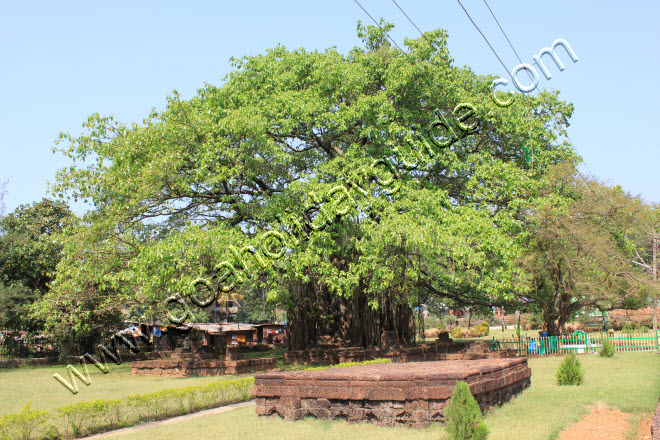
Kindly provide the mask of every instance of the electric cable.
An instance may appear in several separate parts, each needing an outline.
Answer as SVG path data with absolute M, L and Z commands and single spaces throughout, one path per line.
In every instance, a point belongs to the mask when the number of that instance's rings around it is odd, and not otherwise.
M 398 49 L 407 55 L 409 54 L 401 48 L 395 41 L 380 25 L 371 15 L 359 2 L 358 0 L 354 0 L 355 2 L 369 17 L 385 34 L 393 43 Z
M 523 63 L 520 57 L 511 42 L 506 33 L 500 24 L 489 5 L 488 6 L 487 0 L 483 0 L 494 19 L 516 56 L 521 65 Z M 570 138 L 568 134 L 566 134 L 566 137 L 574 151 L 579 154 L 580 154 L 574 144 Z M 587 170 L 589 174 L 594 181 L 597 181 L 595 177 L 586 164 L 583 160 L 583 164 Z M 527 71 L 527 69 L 525 69 L 530 79 L 531 79 L 531 75 Z M 531 64 L 535 64 L 540 67 L 536 61 Z
M 486 1 L 487 0 L 483 0 L 498 26 L 505 37 L 510 46 L 521 64 L 523 63 L 520 57 L 511 42 L 491 9 Z
M 512 75 L 508 70 L 488 40 L 462 4 L 460 0 L 457 1 L 473 25 L 479 32 L 502 65 L 514 82 L 515 84 L 515 81 Z M 574 167 L 577 173 L 582 179 L 587 187 L 592 191 L 597 200 L 599 200 L 603 206 L 607 208 L 606 204 L 603 201 L 596 193 L 593 188 L 589 185 L 587 180 L 574 165 Z M 493 16 L 503 34 L 511 46 L 518 59 L 523 64 L 521 60 L 503 29 L 499 24 L 493 12 L 488 5 L 485 0 L 484 2 Z M 566 137 L 575 153 L 582 157 L 568 135 L 566 133 Z M 597 182 L 597 180 L 583 160 L 582 164 L 584 165 L 594 182 Z M 523 91 L 522 95 L 528 103 L 529 99 Z
M 397 0 L 392 0 L 393 2 L 397 7 L 404 15 L 417 30 L 420 34 L 429 44 L 434 50 L 438 50 L 437 49 L 413 21 L 399 5 L 396 1 Z
M 484 2 L 508 43 L 515 54 L 520 64 L 524 64 L 523 63 L 520 57 L 497 19 L 487 2 L 484 0 Z M 529 125 L 529 129 L 531 156 L 531 166 L 533 169 L 534 157 L 534 153 L 532 137 L 531 122 L 531 109 L 527 108 L 530 112 Z M 525 72 L 526 72 L 530 81 L 534 82 L 529 71 L 525 68 Z

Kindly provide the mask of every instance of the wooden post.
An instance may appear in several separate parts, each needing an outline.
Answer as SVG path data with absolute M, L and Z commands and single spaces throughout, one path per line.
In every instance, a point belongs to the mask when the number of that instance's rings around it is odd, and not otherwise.
M 505 329 L 504 318 L 505 309 L 504 311 L 504 306 L 503 304 L 501 309 L 502 327 L 502 331 L 504 334 Z
M 653 282 L 655 283 L 657 279 L 657 263 L 656 259 L 658 244 L 658 240 L 656 236 L 653 239 Z M 653 331 L 657 333 L 658 327 L 657 316 L 658 302 L 657 298 L 652 300 L 653 314 Z

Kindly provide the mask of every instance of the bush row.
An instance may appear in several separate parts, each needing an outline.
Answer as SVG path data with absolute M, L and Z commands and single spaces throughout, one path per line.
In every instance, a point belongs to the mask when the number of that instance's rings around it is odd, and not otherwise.
M 100 399 L 80 402 L 51 411 L 31 410 L 29 402 L 21 412 L 0 417 L 0 439 L 9 440 L 67 439 L 81 437 L 95 433 L 162 419 L 234 403 L 251 400 L 254 377 L 222 380 L 204 385 L 197 385 L 180 388 L 166 389 L 151 393 L 134 395 L 121 399 Z
M 488 336 L 489 332 L 489 323 L 485 321 L 480 324 L 470 329 L 466 329 L 461 327 L 456 327 L 450 331 L 450 336 L 453 338 L 466 338 L 477 337 Z
M 170 388 L 151 393 L 133 395 L 120 399 L 100 399 L 80 402 L 50 411 L 31 410 L 29 402 L 19 413 L 0 416 L 0 440 L 49 440 L 78 438 L 96 433 L 163 419 L 252 399 L 253 376 L 243 378 L 222 380 L 203 385 L 196 385 L 180 388 Z M 313 370 L 360 365 L 391 363 L 390 359 L 377 358 L 373 360 L 358 362 L 347 362 L 328 366 L 300 367 L 305 370 Z

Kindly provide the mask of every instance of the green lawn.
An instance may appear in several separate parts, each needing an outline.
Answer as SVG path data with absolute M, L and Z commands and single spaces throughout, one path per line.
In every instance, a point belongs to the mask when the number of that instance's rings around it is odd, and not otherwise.
M 167 388 L 184 387 L 190 385 L 200 385 L 235 376 L 174 378 L 170 377 L 134 376 L 130 374 L 129 364 L 109 364 L 109 373 L 104 374 L 92 365 L 88 365 L 91 382 L 90 386 L 85 385 L 76 377 L 79 392 L 74 395 L 52 376 L 58 372 L 66 381 L 70 382 L 65 366 L 27 367 L 8 369 L 0 369 L 0 384 L 2 384 L 2 399 L 0 399 L 0 415 L 20 411 L 24 405 L 31 400 L 31 409 L 51 409 L 61 407 L 81 401 L 85 401 L 102 398 L 107 399 L 114 399 L 136 394 L 152 392 Z M 83 372 L 82 368 L 78 365 L 77 370 Z
M 584 384 L 578 387 L 559 387 L 554 384 L 554 375 L 561 358 L 555 357 L 529 359 L 532 370 L 532 386 L 521 395 L 502 407 L 493 409 L 485 419 L 491 430 L 490 440 L 553 440 L 563 428 L 576 421 L 594 405 L 601 402 L 629 413 L 649 415 L 654 411 L 660 392 L 660 356 L 650 353 L 617 353 L 614 358 L 605 359 L 592 355 L 580 356 L 585 376 Z M 197 440 L 209 440 L 233 438 L 260 440 L 266 438 L 273 439 L 375 439 L 379 440 L 440 439 L 444 436 L 443 428 L 438 424 L 423 430 L 402 427 L 385 428 L 364 424 L 349 424 L 343 421 L 334 422 L 321 420 L 285 421 L 278 418 L 260 418 L 256 416 L 254 408 L 250 407 L 225 413 L 150 429 L 135 434 L 112 437 L 118 440 L 159 440 L 165 438 L 193 438 Z
M 455 341 L 460 341 L 471 342 L 476 340 L 480 340 L 491 341 L 495 338 L 497 339 L 517 337 L 515 329 L 507 329 L 503 332 L 500 327 L 497 329 L 489 331 L 489 335 L 481 337 L 473 338 L 451 338 Z M 539 330 L 521 330 L 521 336 L 539 337 Z M 436 338 L 425 338 L 425 343 L 432 343 L 436 341 Z
M 515 329 L 505 329 L 504 333 L 500 328 L 494 330 L 490 330 L 488 336 L 481 337 L 476 339 L 481 339 L 492 340 L 494 336 L 497 339 L 517 337 Z M 531 337 L 539 337 L 539 330 L 521 330 L 521 336 L 527 335 Z
M 660 356 L 652 353 L 617 353 L 612 359 L 602 358 L 595 355 L 578 356 L 582 363 L 585 379 L 583 385 L 576 387 L 555 385 L 554 374 L 563 357 L 532 358 L 528 360 L 532 370 L 532 386 L 519 397 L 499 408 L 493 409 L 485 420 L 492 432 L 489 440 L 543 440 L 556 438 L 559 432 L 569 424 L 578 421 L 580 416 L 589 411 L 589 407 L 599 403 L 603 403 L 627 413 L 649 415 L 654 412 L 660 393 Z

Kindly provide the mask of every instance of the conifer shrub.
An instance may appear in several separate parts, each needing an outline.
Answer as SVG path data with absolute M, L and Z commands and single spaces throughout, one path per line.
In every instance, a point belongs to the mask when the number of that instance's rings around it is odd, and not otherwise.
M 583 380 L 583 374 L 581 370 L 581 364 L 574 353 L 569 354 L 571 355 L 565 356 L 558 369 L 556 375 L 558 385 L 580 385 Z
M 607 340 L 604 340 L 601 348 L 599 352 L 599 356 L 601 357 L 605 357 L 609 358 L 613 356 L 615 353 L 615 348 L 613 344 L 610 340 L 606 339 Z
M 634 329 L 632 324 L 628 322 L 627 322 L 622 326 L 621 331 L 625 333 L 632 333 Z
M 468 384 L 463 381 L 457 383 L 450 400 L 444 411 L 446 427 L 450 440 L 486 440 L 489 431 L 482 419 L 482 414 L 477 402 L 471 393 Z

